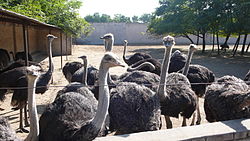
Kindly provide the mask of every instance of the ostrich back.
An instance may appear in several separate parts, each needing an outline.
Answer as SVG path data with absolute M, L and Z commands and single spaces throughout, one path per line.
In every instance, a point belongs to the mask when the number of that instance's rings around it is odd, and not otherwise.
M 7 50 L 3 49 L 0 49 L 0 70 L 1 70 L 7 66 L 10 61 L 10 57 Z
M 125 61 L 124 59 L 124 61 L 128 64 L 126 65 L 130 65 L 129 66 L 136 63 L 137 62 L 138 62 L 145 59 L 152 58 L 151 55 L 144 53 L 138 52 L 134 54 L 128 58 L 129 59 Z
M 7 119 L 3 117 L 0 116 L 0 140 L 3 141 L 20 141 L 22 140 L 18 139 L 14 131 L 10 128 L 10 124 L 9 124 Z
M 168 73 L 177 72 L 183 68 L 187 60 L 187 56 L 179 51 L 180 50 L 176 50 L 172 55 L 170 59 L 170 61 Z
M 157 60 L 153 58 L 149 58 L 147 59 L 141 60 L 131 65 L 131 68 L 134 68 L 144 63 L 144 62 L 148 62 L 152 63 L 155 67 L 155 69 L 153 71 L 147 66 L 142 67 L 140 70 L 145 71 L 151 72 L 156 74 L 160 76 L 161 70 L 161 63 Z
M 67 62 L 64 66 L 62 70 L 65 77 L 68 81 L 69 82 L 71 82 L 71 78 L 74 73 L 79 69 L 84 66 L 83 65 L 83 64 L 79 62 Z
M 160 121 L 160 105 L 158 97 L 155 93 L 148 88 L 147 87 L 135 84 L 136 83 L 120 82 L 115 89 L 111 89 L 111 94 L 109 110 L 110 118 L 110 125 L 111 130 L 117 130 L 117 133 L 122 134 L 138 132 L 145 131 L 159 130 L 161 122 Z
M 168 75 L 166 79 L 167 79 L 166 84 L 167 84 L 166 89 L 167 96 L 164 102 L 161 103 L 161 109 L 162 115 L 167 115 L 169 116 L 178 118 L 179 114 L 186 117 L 186 118 L 190 118 L 196 108 L 197 102 L 196 96 L 194 92 L 191 88 L 190 84 L 188 80 L 184 75 L 177 73 L 172 73 Z
M 35 93 L 38 94 L 40 93 L 41 94 L 45 93 L 48 89 L 50 82 L 50 81 L 52 77 L 52 72 L 50 71 L 48 71 L 39 76 L 37 80 L 36 85 L 37 88 L 35 89 Z
M 156 92 L 158 86 L 159 80 L 160 82 L 160 77 L 157 75 L 156 74 L 144 71 L 134 71 L 132 72 L 128 72 L 120 76 L 119 80 L 121 81 L 119 82 L 133 82 L 140 85 L 143 85 L 149 88 L 155 92 Z
M 99 70 L 92 66 L 90 66 L 89 68 L 88 66 L 87 73 L 87 84 L 90 85 L 94 85 L 94 83 L 98 80 L 98 76 Z M 71 82 L 77 82 L 82 83 L 82 79 L 84 74 L 83 75 L 84 70 L 83 69 L 79 69 L 79 70 L 75 72 L 72 76 Z
M 206 118 L 209 122 L 220 121 L 236 119 L 243 118 L 249 118 L 250 116 L 250 104 L 249 106 L 250 100 L 250 93 L 248 85 L 243 82 L 242 80 L 232 76 L 225 76 L 220 78 L 216 81 L 219 83 L 215 83 L 209 86 L 208 87 L 205 95 L 204 108 L 206 116 Z
M 199 65 L 190 65 L 187 77 L 189 79 L 190 83 L 211 83 L 215 81 L 215 76 L 213 72 L 207 68 L 203 66 Z M 203 97 L 205 93 L 206 89 L 206 88 L 208 84 L 191 84 L 191 86 L 194 91 L 199 97 Z
M 95 115 L 97 108 L 97 101 L 89 90 L 85 90 L 89 92 L 85 94 L 90 96 L 86 97 L 81 94 L 75 92 L 71 92 L 65 93 L 60 96 L 51 104 L 47 107 L 45 111 L 42 115 L 39 122 L 40 126 L 40 133 L 39 140 L 46 141 L 66 141 L 71 140 L 74 136 L 74 134 L 80 130 L 81 130 L 81 127 L 87 125 L 89 122 Z

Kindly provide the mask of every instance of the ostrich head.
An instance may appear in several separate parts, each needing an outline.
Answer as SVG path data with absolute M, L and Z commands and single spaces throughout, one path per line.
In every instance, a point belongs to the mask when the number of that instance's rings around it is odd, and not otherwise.
M 166 47 L 172 47 L 175 43 L 174 37 L 173 37 L 169 35 L 163 38 L 163 43 L 165 46 Z
M 84 56 L 77 57 L 83 59 L 87 59 L 87 56 L 83 55 Z
M 34 65 L 30 65 L 32 66 L 27 67 L 27 73 L 29 77 L 34 77 L 35 78 L 40 75 L 41 69 L 40 67 Z
M 128 43 L 128 41 L 126 40 L 124 40 L 124 44 L 127 45 Z
M 51 34 L 48 34 L 47 37 L 49 40 L 50 41 L 51 41 L 56 38 L 57 38 L 57 37 Z
M 99 38 L 102 39 L 109 41 L 114 39 L 114 37 L 112 33 L 108 33 L 103 36 Z
M 197 46 L 193 44 L 190 44 L 189 49 L 192 53 L 193 52 L 197 50 L 198 50 Z
M 105 65 L 105 66 L 109 67 L 113 67 L 118 66 L 125 67 L 125 64 L 121 62 L 115 54 L 111 52 L 107 52 L 107 54 L 106 52 L 102 60 L 102 64 L 103 62 Z

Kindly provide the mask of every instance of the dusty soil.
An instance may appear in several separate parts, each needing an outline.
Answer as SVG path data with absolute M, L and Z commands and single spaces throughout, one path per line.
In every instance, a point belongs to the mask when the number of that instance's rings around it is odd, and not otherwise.
M 243 78 L 247 72 L 250 67 L 250 55 L 248 54 L 244 56 L 237 56 L 233 58 L 230 56 L 231 51 L 228 51 L 219 56 L 215 53 L 211 53 L 210 50 L 202 54 L 199 50 L 195 53 L 193 58 L 192 63 L 204 65 L 213 71 L 217 77 L 225 75 L 234 75 L 238 77 Z M 54 99 L 58 90 L 62 89 L 68 83 L 64 77 L 61 71 L 61 57 L 60 56 L 56 57 L 52 57 L 55 65 L 55 71 L 53 74 L 53 83 L 45 94 L 41 95 L 40 94 L 36 95 L 37 105 L 38 111 L 40 116 L 42 114 L 47 104 L 51 103 Z M 103 46 L 97 45 L 86 45 L 82 46 L 74 46 L 73 49 L 72 55 L 68 56 L 63 56 L 63 66 L 66 62 L 77 61 L 82 61 L 76 57 L 83 55 L 87 55 L 89 64 L 98 67 L 101 59 L 104 53 L 104 49 Z M 0 115 L 8 118 L 11 125 L 12 129 L 17 129 L 19 125 L 19 111 L 15 111 L 11 110 L 10 102 L 12 94 L 10 92 L 4 102 L 0 103 L 0 107 L 5 109 L 4 111 L 0 111 Z M 150 54 L 161 61 L 163 57 L 164 47 L 160 46 L 129 46 L 127 55 L 130 55 L 136 52 L 145 52 Z M 126 68 L 113 68 L 110 70 L 111 74 L 115 74 L 119 75 L 125 72 Z M 204 100 L 202 98 L 199 103 L 200 105 L 202 120 L 202 124 L 208 122 L 205 120 L 205 116 L 203 108 L 203 104 Z M 122 59 L 122 54 L 123 46 L 114 46 L 113 52 L 117 54 Z M 182 121 L 182 117 L 178 119 L 173 119 L 174 127 L 179 127 Z M 179 49 L 182 51 L 187 52 L 188 46 L 176 46 L 173 50 Z M 28 135 L 25 133 L 18 133 L 18 137 L 24 138 Z M 41 61 L 46 66 L 48 62 L 48 57 Z M 37 55 L 39 58 L 45 57 Z M 28 126 L 25 128 L 29 130 Z

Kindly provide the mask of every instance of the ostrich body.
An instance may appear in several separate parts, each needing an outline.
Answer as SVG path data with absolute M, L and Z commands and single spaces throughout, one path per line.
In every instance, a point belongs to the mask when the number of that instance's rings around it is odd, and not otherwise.
M 6 67 L 9 63 L 10 61 L 10 57 L 7 50 L 3 49 L 0 49 L 0 70 L 1 70 Z
M 68 82 L 71 82 L 72 75 L 79 69 L 84 66 L 83 65 L 83 64 L 79 62 L 67 62 L 64 66 L 62 70 L 63 73 L 65 77 Z
M 170 36 L 168 36 L 163 38 L 163 42 L 166 48 L 162 66 L 162 69 L 160 79 L 160 85 L 158 89 L 157 93 L 160 98 L 161 108 L 161 114 L 165 116 L 166 121 L 167 125 L 167 128 L 172 128 L 172 123 L 170 119 L 170 115 L 172 117 L 177 117 L 180 113 L 183 117 L 183 121 L 182 126 L 186 126 L 186 118 L 190 118 L 190 117 L 195 110 L 196 106 L 196 98 L 194 93 L 191 89 L 190 83 L 189 82 L 187 78 L 182 74 L 178 73 L 174 73 L 168 74 L 169 65 L 170 61 L 170 57 L 173 45 L 175 44 L 174 42 L 174 38 Z M 189 65 L 188 66 L 189 62 L 186 62 L 187 64 L 185 69 L 188 69 Z M 166 84 L 174 84 L 172 85 L 166 86 Z
M 249 101 L 250 103 L 250 90 L 248 85 L 242 80 L 233 76 L 227 76 L 229 75 L 219 78 L 216 82 L 211 85 L 207 87 L 207 90 L 205 95 L 204 108 L 206 116 L 206 119 L 210 122 L 221 121 L 237 119 L 242 118 L 250 118 Z
M 134 54 L 128 58 L 127 58 L 125 54 L 126 54 L 127 44 L 128 43 L 127 40 L 124 40 L 124 45 L 123 58 L 124 62 L 129 66 L 136 63 L 137 62 L 141 60 L 147 59 L 148 58 L 152 58 L 151 55 L 144 53 L 142 53 L 138 52 Z
M 102 59 L 99 70 L 99 86 L 100 84 L 99 90 L 100 94 L 98 104 L 96 100 L 91 92 L 86 93 L 87 96 L 75 92 L 71 92 L 65 93 L 60 96 L 51 104 L 49 106 L 46 110 L 42 115 L 40 119 L 40 132 L 39 140 L 54 141 L 61 140 L 59 141 L 72 140 L 76 141 L 81 140 L 93 140 L 98 134 L 100 130 L 103 125 L 105 119 L 108 112 L 109 102 L 109 90 L 107 84 L 108 71 L 110 67 L 123 66 L 114 54 L 110 52 L 107 52 Z M 93 97 L 90 99 L 91 95 Z
M 11 53 L 14 61 L 21 60 L 26 60 L 26 54 L 23 50 L 22 52 L 18 52 L 14 55 L 15 54 L 13 52 L 10 52 L 10 55 Z M 28 61 L 33 61 L 33 59 L 31 55 L 29 53 L 28 55 Z
M 26 67 L 27 75 L 26 79 L 28 83 L 28 90 L 26 89 L 28 92 L 28 107 L 30 111 L 29 114 L 31 126 L 30 124 L 30 132 L 26 138 L 25 140 L 30 141 L 38 141 L 39 130 L 38 117 L 37 111 L 36 107 L 35 94 L 36 81 L 39 74 L 37 71 L 39 71 L 39 69 L 38 67 L 30 66 L 31 67 Z M 0 117 L 0 140 L 17 141 L 22 140 L 17 138 L 14 132 L 10 127 L 9 122 L 8 124 L 7 119 Z
M 177 72 L 183 68 L 187 60 L 187 56 L 179 51 L 180 50 L 176 50 L 176 51 L 172 53 L 172 55 L 170 59 L 170 63 L 168 73 Z

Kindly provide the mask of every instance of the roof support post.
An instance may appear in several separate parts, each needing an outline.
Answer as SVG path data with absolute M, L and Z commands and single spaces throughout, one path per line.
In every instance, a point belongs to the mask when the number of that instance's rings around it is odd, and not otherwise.
M 25 61 L 25 65 L 28 66 L 29 65 L 28 62 L 28 47 L 29 49 L 28 44 L 28 30 L 27 32 L 28 29 L 26 28 L 28 27 L 23 24 L 23 33 L 24 47 L 24 51 L 26 55 Z

